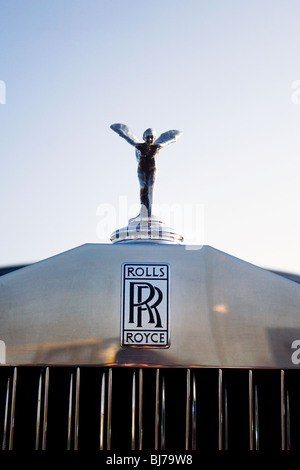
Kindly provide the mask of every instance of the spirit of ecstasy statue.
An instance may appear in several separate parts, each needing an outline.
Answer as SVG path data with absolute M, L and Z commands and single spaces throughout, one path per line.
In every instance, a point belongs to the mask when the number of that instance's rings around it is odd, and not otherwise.
M 160 149 L 171 143 L 176 141 L 183 133 L 175 129 L 162 133 L 156 140 L 156 132 L 150 128 L 146 130 L 143 135 L 144 143 L 140 143 L 137 138 L 125 124 L 112 124 L 110 127 L 130 144 L 134 146 L 136 150 L 136 156 L 138 164 L 138 177 L 140 185 L 140 199 L 142 210 L 144 209 L 148 217 L 151 217 L 152 213 L 153 189 L 156 177 L 156 157 Z
M 182 243 L 183 237 L 167 226 L 158 218 L 152 213 L 153 189 L 156 177 L 156 157 L 160 149 L 171 143 L 176 141 L 183 133 L 175 129 L 162 133 L 156 140 L 156 134 L 154 130 L 150 128 L 146 130 L 143 135 L 144 142 L 142 144 L 126 125 L 117 123 L 119 124 L 112 124 L 110 127 L 130 144 L 135 147 L 135 151 L 138 164 L 138 177 L 140 185 L 140 195 L 141 209 L 139 215 L 129 220 L 128 226 L 116 230 L 112 234 L 110 239 L 114 243 L 119 242 L 139 242 L 137 241 L 156 243 Z

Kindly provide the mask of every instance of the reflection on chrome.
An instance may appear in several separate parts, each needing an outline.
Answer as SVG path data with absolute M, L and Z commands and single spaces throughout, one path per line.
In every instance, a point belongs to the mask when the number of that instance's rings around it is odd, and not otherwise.
M 216 304 L 218 305 L 214 305 L 212 309 L 214 310 L 212 311 L 223 314 L 227 314 L 229 312 L 228 307 L 226 304 Z

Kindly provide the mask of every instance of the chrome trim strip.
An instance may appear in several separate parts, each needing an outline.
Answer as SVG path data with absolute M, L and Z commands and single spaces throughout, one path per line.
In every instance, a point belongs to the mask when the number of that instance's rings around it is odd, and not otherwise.
M 255 450 L 259 450 L 259 417 L 258 400 L 258 396 L 257 385 L 255 385 L 254 392 L 254 421 L 255 441 Z
M 75 394 L 75 402 L 74 417 L 73 440 L 73 446 L 74 450 L 78 450 L 78 444 L 79 422 L 79 402 L 80 380 L 80 369 L 78 366 L 76 370 Z M 72 373 L 70 378 L 69 401 L 68 424 L 67 450 L 71 450 L 72 444 L 72 432 L 73 410 L 73 391 L 74 373 Z
M 44 400 L 44 405 L 43 424 L 42 444 L 42 450 L 46 450 L 46 445 L 47 425 L 48 407 L 48 403 L 49 383 L 49 367 L 47 367 L 45 373 L 45 381 Z
M 102 373 L 101 389 L 100 408 L 100 429 L 99 444 L 99 448 L 100 450 L 104 450 L 104 429 L 105 409 L 105 372 Z
M 11 414 L 10 425 L 9 445 L 9 450 L 12 450 L 13 446 L 13 436 L 14 430 L 15 410 L 16 393 L 17 377 L 17 367 L 14 367 L 13 379 L 12 396 Z
M 143 370 L 141 367 L 139 370 L 139 450 L 142 450 L 143 442 Z
M 132 419 L 131 438 L 131 450 L 136 450 L 136 420 L 138 423 L 138 449 L 142 451 L 143 427 L 143 370 L 141 367 L 138 372 L 138 379 L 136 372 L 133 373 L 132 382 L 132 416 L 131 421 Z M 138 395 L 138 401 L 136 400 Z
M 7 382 L 6 398 L 5 405 L 4 424 L 3 431 L 2 450 L 6 450 L 7 429 L 8 415 L 8 411 L 10 392 L 10 377 L 8 377 Z
M 36 435 L 35 446 L 35 450 L 37 450 L 39 449 L 39 445 L 40 425 L 41 408 L 41 404 L 42 384 L 42 370 L 40 371 L 39 382 L 38 391 L 37 408 L 36 427 Z
M 227 388 L 224 382 L 223 377 L 223 373 L 222 369 L 219 369 L 218 386 L 218 390 L 219 412 L 219 450 L 228 450 L 228 415 L 227 394 Z
M 254 427 L 253 404 L 253 374 L 252 370 L 249 370 L 249 449 L 253 451 L 254 445 L 253 447 Z
M 281 450 L 291 450 L 290 431 L 290 411 L 289 394 L 285 376 L 285 371 L 281 369 Z
M 68 421 L 68 429 L 67 446 L 67 450 L 71 450 L 71 429 L 72 413 L 73 387 L 73 372 L 70 377 L 69 397 L 69 402 Z
M 49 379 L 49 368 L 48 366 L 44 372 L 41 368 L 39 379 L 38 391 L 37 406 L 36 431 L 35 450 L 39 450 L 40 446 L 40 441 L 41 427 L 42 429 L 42 450 L 46 449 L 47 420 L 48 408 L 48 401 Z M 43 400 L 42 397 L 42 392 L 43 394 Z M 42 418 L 42 423 L 40 422 Z M 41 417 L 43 413 L 43 417 Z
M 75 405 L 75 413 L 74 432 L 74 450 L 78 450 L 78 443 L 79 423 L 79 402 L 80 382 L 80 368 L 78 367 L 76 371 L 76 386 Z
M 281 450 L 285 450 L 286 446 L 286 442 L 285 440 L 286 436 L 285 421 L 285 382 L 284 370 L 281 370 L 281 381 L 280 379 L 281 385 Z
M 189 430 L 190 422 L 189 424 L 190 412 L 190 386 L 191 388 L 190 379 L 190 369 L 187 369 L 186 384 L 186 421 L 185 440 L 185 450 L 188 450 L 189 446 Z
M 287 435 L 287 449 L 285 450 L 291 450 L 291 437 L 290 418 L 290 406 L 289 393 L 287 389 L 286 396 L 286 417 Z
M 259 422 L 258 407 L 258 399 L 257 386 L 255 383 L 253 375 L 253 370 L 249 370 L 249 450 L 259 450 L 259 431 L 258 426 Z
M 227 392 L 227 388 L 225 383 L 224 388 L 224 403 L 225 401 L 224 408 L 225 426 L 224 434 L 225 436 L 225 450 L 229 449 L 228 448 L 228 407 Z
M 159 389 L 160 375 L 160 371 L 158 368 L 156 371 L 156 386 L 155 405 L 155 449 L 157 452 L 158 448 L 159 422 L 160 422 L 159 417 Z
M 166 439 L 165 430 L 165 411 L 166 407 L 165 392 L 165 379 L 163 376 L 162 381 L 162 397 L 161 419 L 161 450 L 165 450 L 165 437 Z
M 195 374 L 194 371 L 192 375 L 193 377 L 193 381 L 192 385 L 193 389 L 192 396 L 192 450 L 196 450 L 196 383 Z
M 219 369 L 218 380 L 218 414 L 219 412 L 218 419 L 218 436 L 219 450 L 222 450 L 223 446 L 223 395 L 222 374 L 222 369 Z
M 132 382 L 132 411 L 131 418 L 132 422 L 131 431 L 131 450 L 135 450 L 135 425 L 136 405 L 136 387 L 135 372 L 133 373 Z
M 111 450 L 111 422 L 112 402 L 112 368 L 109 368 L 108 377 L 108 402 L 107 421 L 107 450 Z

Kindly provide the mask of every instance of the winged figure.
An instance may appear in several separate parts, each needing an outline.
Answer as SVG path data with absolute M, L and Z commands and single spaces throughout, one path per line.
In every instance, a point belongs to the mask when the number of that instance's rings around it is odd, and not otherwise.
M 156 177 L 156 157 L 160 149 L 171 143 L 176 141 L 182 134 L 182 132 L 175 130 L 170 130 L 163 133 L 156 139 L 156 132 L 151 128 L 144 130 L 143 137 L 144 142 L 141 143 L 126 125 L 117 123 L 110 126 L 117 134 L 123 138 L 136 149 L 136 156 L 138 164 L 138 177 L 140 185 L 140 200 L 142 207 L 144 206 L 147 210 L 148 217 L 151 217 L 153 197 L 153 189 Z

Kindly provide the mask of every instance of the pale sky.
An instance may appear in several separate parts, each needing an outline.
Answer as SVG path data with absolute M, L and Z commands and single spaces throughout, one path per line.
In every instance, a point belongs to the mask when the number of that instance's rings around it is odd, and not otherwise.
M 126 123 L 140 139 L 145 128 L 152 127 L 159 134 L 170 129 L 180 129 L 184 133 L 178 141 L 162 150 L 157 158 L 158 174 L 154 197 L 157 208 L 168 219 L 171 207 L 175 207 L 174 227 L 183 234 L 186 243 L 205 244 L 262 267 L 300 274 L 300 185 L 300 95 L 299 28 L 300 4 L 299 0 L 151 0 L 0 0 L 0 104 L 1 208 L 0 265 L 4 266 L 38 261 L 86 243 L 110 243 L 108 235 L 126 221 L 140 201 L 134 149 L 110 129 L 112 122 Z M 185 217 L 188 213 L 198 221 L 192 230 Z

